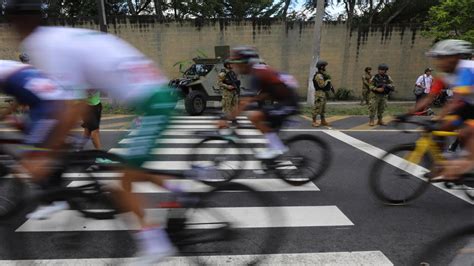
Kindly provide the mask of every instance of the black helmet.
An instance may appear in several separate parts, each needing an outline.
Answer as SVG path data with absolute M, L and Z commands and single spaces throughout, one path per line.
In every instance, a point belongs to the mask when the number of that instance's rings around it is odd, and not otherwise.
M 386 64 L 381 64 L 378 66 L 378 70 L 385 70 L 385 71 L 389 70 L 389 66 Z
M 318 69 L 324 66 L 324 67 L 328 65 L 328 62 L 327 62 L 323 60 L 318 60 L 317 65 L 316 63 L 316 68 L 318 68 Z
M 43 2 L 40 0 L 8 0 L 5 7 L 5 14 L 10 15 L 35 15 L 40 14 L 43 7 Z
M 254 64 L 260 62 L 259 55 L 256 49 L 252 47 L 246 46 L 242 46 L 240 47 L 236 47 L 231 50 L 231 55 L 227 62 L 233 64 Z
M 19 56 L 19 60 L 23 63 L 29 63 L 30 60 L 28 54 L 24 53 L 21 53 Z

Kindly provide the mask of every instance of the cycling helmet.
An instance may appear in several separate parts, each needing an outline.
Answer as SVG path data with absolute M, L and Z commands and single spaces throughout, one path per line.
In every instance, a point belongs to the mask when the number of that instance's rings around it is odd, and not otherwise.
M 247 46 L 240 46 L 242 47 L 237 47 L 232 49 L 231 51 L 231 55 L 227 62 L 233 64 L 255 64 L 260 62 L 259 54 L 255 48 Z
M 317 65 L 316 63 L 316 68 L 318 68 L 318 69 L 322 67 L 324 67 L 328 65 L 328 62 L 323 60 L 318 60 Z
M 29 63 L 30 60 L 28 54 L 24 53 L 21 53 L 19 56 L 19 60 L 23 63 Z
M 378 66 L 378 70 L 385 70 L 385 71 L 389 70 L 389 66 L 386 64 L 381 64 Z
M 5 6 L 5 14 L 12 15 L 31 15 L 40 14 L 43 6 L 43 4 L 41 0 L 7 0 L 7 2 Z
M 457 55 L 471 55 L 472 53 L 472 45 L 471 43 L 467 41 L 450 39 L 451 40 L 446 40 L 436 43 L 430 51 L 426 53 L 427 56 L 432 57 L 448 56 Z

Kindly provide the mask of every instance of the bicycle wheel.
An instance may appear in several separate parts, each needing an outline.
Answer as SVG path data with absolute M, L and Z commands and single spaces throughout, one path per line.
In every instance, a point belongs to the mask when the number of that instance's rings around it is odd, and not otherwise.
M 241 174 L 243 170 L 245 162 L 245 156 L 241 152 L 240 145 L 230 139 L 223 137 L 216 136 L 205 139 L 193 147 L 189 160 L 192 165 L 193 174 L 197 175 L 198 180 L 208 185 L 215 186 L 228 182 Z
M 251 256 L 259 254 L 272 254 L 277 252 L 280 244 L 284 242 L 286 232 L 284 226 L 284 215 L 270 206 L 278 206 L 273 198 L 267 193 L 260 193 L 245 185 L 234 183 L 229 183 L 218 187 L 210 192 L 201 194 L 196 204 L 185 212 L 186 219 L 185 228 L 179 236 L 176 244 L 184 256 L 189 256 L 200 265 L 219 265 L 224 263 L 223 256 L 230 259 L 234 255 L 250 255 L 248 256 L 241 256 L 239 260 L 231 263 L 235 265 L 255 265 L 264 260 L 265 256 Z M 229 204 L 238 204 L 237 207 L 228 207 Z M 170 233 L 171 238 L 177 239 Z
M 120 178 L 124 165 L 124 161 L 120 156 L 103 151 L 81 151 L 72 154 L 70 159 L 68 159 L 69 164 L 66 172 L 76 171 L 81 173 L 81 180 L 71 182 L 67 187 L 78 192 L 78 196 L 68 198 L 68 202 L 73 209 L 78 211 L 88 218 L 97 219 L 113 219 L 116 214 L 118 214 L 118 210 L 114 201 L 111 188 L 107 186 L 110 180 L 107 180 L 108 177 Z
M 416 148 L 415 144 L 408 144 L 395 147 L 390 150 L 374 163 L 369 177 L 371 190 L 377 199 L 388 205 L 405 205 L 417 198 L 428 188 L 429 183 L 412 175 L 417 171 L 419 166 L 402 159 L 407 157 Z M 425 154 L 420 162 L 420 166 L 430 169 L 433 164 L 430 154 Z M 391 163 L 387 163 L 390 158 Z
M 275 161 L 275 165 L 270 166 L 275 170 L 278 177 L 292 185 L 302 185 L 316 180 L 325 174 L 329 167 L 332 161 L 332 152 L 328 144 L 323 140 L 318 137 L 311 135 L 300 135 L 286 140 L 285 145 L 289 148 L 289 152 L 280 157 Z

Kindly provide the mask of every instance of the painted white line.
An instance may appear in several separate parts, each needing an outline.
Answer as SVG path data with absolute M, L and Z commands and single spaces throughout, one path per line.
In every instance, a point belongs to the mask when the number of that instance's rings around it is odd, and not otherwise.
M 269 228 L 292 227 L 309 227 L 350 226 L 354 225 L 342 212 L 337 206 L 296 206 L 294 207 L 242 207 L 212 208 L 214 211 L 219 213 L 219 217 L 226 217 L 225 220 L 231 221 L 234 228 Z M 139 230 L 139 224 L 128 215 L 123 215 L 130 221 L 126 224 L 122 224 L 116 220 L 93 220 L 85 218 L 78 212 L 70 210 L 66 210 L 55 214 L 48 220 L 28 220 L 15 231 L 18 232 L 56 232 L 79 231 L 110 231 L 133 230 Z M 213 223 L 218 222 L 215 218 L 200 212 L 196 212 L 188 222 L 190 223 L 201 224 L 198 228 L 207 228 Z M 146 209 L 146 217 L 151 221 L 161 224 L 165 224 L 168 209 Z M 284 215 L 284 219 L 273 219 L 274 217 Z
M 123 176 L 123 174 L 119 173 L 112 172 L 110 173 L 103 172 L 99 173 L 93 173 L 93 176 L 97 178 L 119 178 Z M 89 178 L 89 174 L 83 173 L 65 173 L 61 176 L 64 178 L 66 178 L 73 179 L 71 178 L 82 179 Z
M 257 148 L 253 149 L 245 148 L 200 148 L 196 149 L 190 148 L 161 148 L 152 150 L 151 154 L 158 155 L 188 155 L 192 154 L 205 155 L 218 155 L 222 154 L 229 155 L 236 155 L 240 154 L 247 155 L 251 155 L 257 152 L 264 150 L 264 148 Z M 121 155 L 127 154 L 128 149 L 124 148 L 114 148 L 109 150 L 109 152 Z
M 169 129 L 184 129 L 193 130 L 210 129 L 217 129 L 217 126 L 215 125 L 174 125 L 172 124 L 167 127 Z
M 218 119 L 221 117 L 217 116 L 173 116 L 172 118 L 174 119 L 197 120 L 214 119 Z M 237 119 L 244 119 L 242 120 L 249 119 L 245 116 L 238 116 Z
M 265 192 L 313 192 L 320 191 L 318 187 L 313 183 L 311 182 L 301 186 L 291 186 L 279 179 L 259 179 L 253 178 L 251 179 L 236 179 L 232 181 L 238 183 L 246 185 L 251 187 L 258 191 Z M 190 180 L 171 180 L 166 182 L 178 184 L 189 192 L 206 192 L 214 189 L 198 181 Z M 135 193 L 170 193 L 168 191 L 148 182 L 134 182 L 132 191 Z M 106 185 L 116 186 L 120 185 L 118 180 L 104 180 L 100 182 Z M 73 181 L 67 186 L 70 187 L 80 186 L 90 183 L 87 181 Z M 239 191 L 231 191 L 235 193 Z
M 193 138 L 195 139 L 188 138 L 184 139 L 174 138 L 166 138 L 164 139 L 159 139 L 155 142 L 158 144 L 195 144 L 199 143 L 204 139 L 200 138 Z M 240 139 L 241 143 L 248 144 L 267 144 L 267 140 L 264 138 L 249 138 L 247 139 Z M 207 144 L 220 144 L 227 143 L 226 141 L 220 140 L 212 140 L 214 141 L 209 141 L 205 143 Z M 124 139 L 119 142 L 119 144 L 127 144 L 131 143 L 129 139 Z
M 273 265 L 277 266 L 290 265 L 296 266 L 313 265 L 323 265 L 327 266 L 346 265 L 362 265 L 385 266 L 391 266 L 394 264 L 380 251 L 364 251 L 360 252 L 336 252 L 314 253 L 280 254 L 256 255 L 236 255 L 214 256 L 198 257 L 204 264 L 215 265 L 243 265 L 247 262 L 255 258 L 263 258 L 262 265 Z M 105 258 L 101 259 L 69 259 L 47 260 L 0 260 L 0 264 L 6 266 L 27 266 L 31 265 L 46 266 L 81 266 L 104 265 L 133 265 L 137 263 L 133 258 Z M 170 257 L 165 261 L 160 263 L 160 265 L 171 266 L 188 266 L 195 265 L 194 261 L 197 257 Z
M 159 170 L 178 171 L 187 170 L 191 170 L 191 164 L 202 166 L 211 166 L 215 164 L 210 161 L 192 161 L 194 162 L 186 161 L 148 161 L 143 164 L 142 167 L 150 169 Z M 227 161 L 224 163 L 226 164 L 222 163 L 220 170 L 224 170 L 235 169 L 239 167 L 244 170 L 258 170 L 262 169 L 261 161 Z M 282 162 L 282 164 L 291 164 L 290 160 L 285 162 Z
M 380 159 L 386 152 L 386 151 L 348 135 L 339 131 L 323 131 L 327 134 L 339 140 L 364 152 L 376 158 Z M 425 173 L 429 172 L 430 170 L 420 166 L 412 163 L 404 159 L 394 155 L 392 155 L 385 158 L 384 161 L 391 165 L 400 169 L 424 181 L 427 180 L 423 177 Z M 462 200 L 474 205 L 474 201 L 468 198 L 464 191 L 460 190 L 454 190 L 445 188 L 442 183 L 432 183 L 432 185 Z
M 196 131 L 200 131 L 199 130 L 187 129 L 172 129 L 168 130 L 165 130 L 162 135 L 165 136 L 192 136 L 196 135 Z M 260 136 L 264 135 L 258 130 L 254 129 L 238 129 L 237 132 L 238 134 L 246 136 Z M 131 132 L 130 130 L 130 135 L 132 136 L 136 135 L 136 132 L 132 130 Z M 214 126 L 212 129 L 216 129 Z
M 171 124 L 205 124 L 216 125 L 217 121 L 218 120 L 171 120 Z M 239 123 L 244 124 L 251 124 L 251 121 L 247 120 L 240 120 Z

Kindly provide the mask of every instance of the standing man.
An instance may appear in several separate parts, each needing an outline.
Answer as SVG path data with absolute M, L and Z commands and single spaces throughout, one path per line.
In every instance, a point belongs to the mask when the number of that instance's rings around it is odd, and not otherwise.
M 325 126 L 330 126 L 328 122 L 326 121 L 325 116 L 327 100 L 327 95 L 330 90 L 334 93 L 334 89 L 331 82 L 331 77 L 326 71 L 327 62 L 323 60 L 319 60 L 316 65 L 317 71 L 313 78 L 313 82 L 315 90 L 315 96 L 313 112 L 313 120 L 312 127 Z M 320 115 L 321 122 L 319 125 L 317 122 L 317 116 Z
M 419 95 L 416 95 L 416 100 L 417 102 L 426 95 L 430 93 L 433 81 L 432 73 L 432 69 L 430 68 L 426 68 L 423 75 L 419 76 L 416 82 L 415 86 L 423 90 L 423 94 Z
M 237 78 L 236 73 L 232 69 L 231 65 L 227 61 L 224 65 L 224 69 L 219 73 L 219 77 L 218 84 L 222 92 L 222 112 L 227 115 L 231 113 L 236 106 L 238 101 L 240 82 Z
M 370 118 L 369 126 L 375 126 L 375 115 L 377 115 L 378 120 L 377 125 L 385 126 L 386 125 L 383 121 L 383 114 L 385 110 L 387 102 L 388 96 L 394 89 L 393 82 L 391 78 L 387 73 L 389 67 L 385 64 L 380 64 L 378 68 L 378 74 L 371 78 L 370 87 L 369 114 Z
M 100 92 L 96 90 L 88 91 L 87 105 L 88 103 L 87 109 L 84 114 L 82 127 L 85 129 L 83 134 L 86 139 L 91 139 L 95 149 L 101 149 L 101 144 L 99 130 L 102 111 L 102 106 L 100 96 Z
M 366 67 L 364 71 L 365 72 L 363 76 L 362 77 L 362 92 L 361 105 L 368 105 L 369 103 L 370 84 L 370 81 L 372 78 L 371 72 L 372 68 L 370 67 Z

